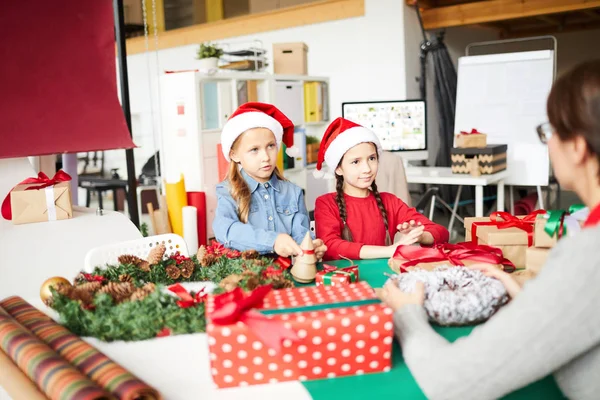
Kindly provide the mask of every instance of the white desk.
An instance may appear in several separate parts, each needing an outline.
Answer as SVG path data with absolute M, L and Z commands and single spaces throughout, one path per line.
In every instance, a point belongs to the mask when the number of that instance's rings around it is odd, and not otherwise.
M 406 168 L 405 172 L 408 183 L 443 185 L 455 185 L 459 186 L 454 205 L 449 230 L 451 230 L 463 186 L 475 186 L 475 217 L 483 217 L 483 187 L 490 185 L 497 185 L 498 189 L 497 207 L 498 211 L 504 211 L 504 180 L 508 175 L 508 171 L 503 171 L 489 175 L 483 175 L 476 177 L 466 174 L 453 174 L 450 167 L 415 167 L 411 166 Z

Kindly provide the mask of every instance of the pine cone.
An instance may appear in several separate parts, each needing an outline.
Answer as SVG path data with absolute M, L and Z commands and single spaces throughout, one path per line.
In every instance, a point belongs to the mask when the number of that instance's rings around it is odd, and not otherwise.
M 203 259 L 206 255 L 207 254 L 206 247 L 203 245 L 201 245 L 198 250 L 196 254 L 197 259 L 199 260 Z
M 72 294 L 75 289 L 73 286 L 67 285 L 57 285 L 55 288 L 55 289 L 59 294 L 67 297 L 71 299 L 72 299 Z
M 287 279 L 282 276 L 274 276 L 271 280 L 271 282 L 272 288 L 276 290 L 288 288 L 293 288 L 294 286 L 293 282 Z
M 207 254 L 202 260 L 199 260 L 201 266 L 206 267 L 210 266 L 216 262 L 216 256 L 211 254 Z
M 147 259 L 147 260 L 150 265 L 154 265 L 159 263 L 161 262 L 166 251 L 166 247 L 164 244 L 160 244 L 152 248 L 152 249 L 149 253 Z
M 138 257 L 134 255 L 122 255 L 118 257 L 118 261 L 120 264 L 127 265 L 137 265 L 143 260 Z
M 99 291 L 101 293 L 107 293 L 112 297 L 114 301 L 118 303 L 129 297 L 133 291 L 134 287 L 132 283 L 128 282 L 109 282 L 108 284 L 102 287 Z
M 254 261 L 254 265 L 259 266 L 266 266 L 266 262 L 263 260 L 259 259 L 255 259 Z
M 255 259 L 259 257 L 259 253 L 255 250 L 245 250 L 247 251 L 243 251 L 241 254 L 242 259 L 247 260 Z
M 150 265 L 148 261 L 142 260 L 137 266 L 138 268 L 144 272 L 150 272 Z
M 97 291 L 102 287 L 102 283 L 95 281 L 91 281 L 93 282 L 87 282 L 77 285 L 76 288 L 78 290 L 82 290 L 95 293 Z
M 253 290 L 259 286 L 260 286 L 260 281 L 258 277 L 250 277 L 246 282 L 246 289 L 249 290 Z
M 148 295 L 149 293 L 146 291 L 142 289 L 136 289 L 131 295 L 129 298 L 130 301 L 139 301 L 145 299 Z
M 170 265 L 165 268 L 167 274 L 171 279 L 176 280 L 180 277 L 181 273 L 181 271 L 177 266 L 173 265 Z
M 79 301 L 84 305 L 88 305 L 93 303 L 94 295 L 92 292 L 85 290 L 76 287 L 74 291 L 72 292 L 71 297 L 73 300 L 77 300 Z
M 145 283 L 142 287 L 142 290 L 146 291 L 149 294 L 154 292 L 156 288 L 155 284 L 151 282 L 147 282 L 149 283 Z
M 189 279 L 192 275 L 194 271 L 195 267 L 194 262 L 190 259 L 183 261 L 180 268 L 181 268 L 181 274 L 184 278 Z
M 237 287 L 238 287 L 239 282 L 243 279 L 242 275 L 234 274 L 232 274 L 223 279 L 219 284 L 219 286 L 223 288 L 224 290 L 228 292 L 233 290 Z
M 119 281 L 122 282 L 133 282 L 133 278 L 128 274 L 122 274 L 120 275 L 119 276 Z

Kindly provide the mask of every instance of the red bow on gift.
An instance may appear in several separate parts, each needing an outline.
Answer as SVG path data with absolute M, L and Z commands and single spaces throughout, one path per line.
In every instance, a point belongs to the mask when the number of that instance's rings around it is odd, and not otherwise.
M 477 130 L 477 129 L 473 129 L 469 132 L 465 131 L 460 131 L 460 134 L 466 135 L 475 134 L 480 134 L 482 133 Z
M 193 296 L 180 284 L 175 284 L 168 287 L 168 290 L 172 292 L 178 296 L 181 300 L 177 301 L 176 304 L 181 308 L 188 308 L 194 306 L 203 302 L 207 295 L 204 291 L 204 287 Z
M 71 176 L 62 170 L 58 170 L 51 180 L 44 172 L 39 172 L 37 177 L 31 177 L 24 180 L 11 189 L 11 193 L 16 186 L 23 184 L 41 184 L 39 185 L 27 188 L 26 190 L 36 190 L 41 189 L 52 186 L 60 182 L 64 182 L 72 180 Z M 12 220 L 12 212 L 10 202 L 10 191 L 3 201 L 1 208 L 1 212 L 3 217 L 7 220 Z
M 243 323 L 267 346 L 279 352 L 282 339 L 298 340 L 298 337 L 294 331 L 287 328 L 279 321 L 268 318 L 253 309 L 261 306 L 264 298 L 271 290 L 271 285 L 265 285 L 257 288 L 253 291 L 246 295 L 241 288 L 237 287 L 232 291 L 214 297 L 214 310 L 210 316 L 212 323 L 219 325 L 229 325 L 234 324 L 239 321 Z
M 400 268 L 402 272 L 406 272 L 406 268 L 417 265 L 421 263 L 440 262 L 447 261 L 451 264 L 457 266 L 464 266 L 463 260 L 486 263 L 504 265 L 506 269 L 512 271 L 516 268 L 511 261 L 503 257 L 502 251 L 498 248 L 484 245 L 480 245 L 470 242 L 455 244 L 440 244 L 429 247 L 409 246 L 401 245 L 397 247 L 393 257 L 407 260 Z
M 499 229 L 505 229 L 515 227 L 524 231 L 528 234 L 528 246 L 532 246 L 533 244 L 534 223 L 538 215 L 542 214 L 546 214 L 546 210 L 537 210 L 520 219 L 507 212 L 495 212 L 490 215 L 490 222 L 473 222 L 471 230 L 471 241 L 476 244 L 478 243 L 477 232 L 477 226 L 495 226 Z

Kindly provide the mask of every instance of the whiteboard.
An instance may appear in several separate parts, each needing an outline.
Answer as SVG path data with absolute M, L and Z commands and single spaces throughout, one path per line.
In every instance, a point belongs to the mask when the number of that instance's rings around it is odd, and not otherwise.
M 488 135 L 488 144 L 508 144 L 507 165 L 509 175 L 505 181 L 508 185 L 531 186 L 547 186 L 550 169 L 547 147 L 539 141 L 535 127 L 546 120 L 546 101 L 553 82 L 554 72 L 554 51 L 550 50 L 523 52 L 463 57 L 459 58 L 455 123 L 455 132 L 477 130 Z

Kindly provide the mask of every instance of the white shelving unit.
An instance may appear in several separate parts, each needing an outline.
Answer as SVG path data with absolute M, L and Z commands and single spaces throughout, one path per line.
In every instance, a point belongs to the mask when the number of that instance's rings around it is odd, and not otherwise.
M 221 130 L 227 120 L 237 107 L 249 99 L 273 104 L 282 110 L 295 124 L 297 128 L 302 128 L 306 135 L 321 137 L 329 121 L 306 122 L 304 106 L 304 82 L 321 82 L 329 87 L 329 79 L 324 77 L 292 75 L 274 75 L 266 73 L 220 71 L 212 76 L 195 71 L 185 71 L 165 74 L 161 77 L 162 139 L 161 164 L 164 178 L 170 182 L 177 181 L 183 174 L 187 191 L 201 191 L 206 193 L 207 205 L 207 232 L 209 238 L 213 236 L 212 224 L 217 204 L 215 186 L 219 182 L 218 167 L 219 161 L 217 146 L 220 142 Z M 284 170 L 285 177 L 304 189 L 306 194 L 306 200 L 309 211 L 314 209 L 315 200 L 318 196 L 331 190 L 329 181 L 315 180 L 312 174 L 315 164 Z M 324 109 L 329 107 L 329 99 L 326 90 L 320 99 Z M 323 115 L 327 117 L 329 113 L 324 111 Z

